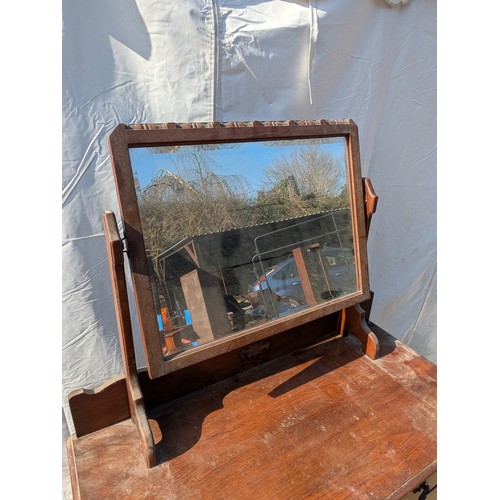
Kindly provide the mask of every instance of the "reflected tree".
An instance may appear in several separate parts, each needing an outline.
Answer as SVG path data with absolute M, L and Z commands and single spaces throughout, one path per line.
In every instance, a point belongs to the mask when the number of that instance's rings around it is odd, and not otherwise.
M 249 204 L 246 193 L 249 192 L 249 185 L 244 177 L 217 173 L 217 165 L 209 155 L 189 149 L 171 165 L 171 169 L 160 169 L 148 186 L 140 191 L 139 202 L 144 235 L 152 255 L 156 256 L 185 237 L 211 232 L 216 232 L 247 225 L 244 213 Z
M 186 237 L 264 223 L 349 206 L 348 192 L 345 181 L 345 168 L 343 161 L 318 148 L 304 147 L 288 156 L 275 159 L 271 165 L 264 170 L 262 188 L 254 198 L 249 195 L 252 191 L 250 183 L 242 176 L 222 174 L 219 166 L 208 150 L 186 147 L 169 165 L 158 171 L 150 183 L 142 189 L 137 189 L 144 235 L 153 258 Z
M 295 217 L 337 208 L 350 206 L 345 176 L 345 166 L 342 160 L 334 157 L 331 153 L 317 148 L 305 147 L 287 156 L 275 159 L 271 165 L 264 170 L 263 186 L 274 186 L 269 190 L 262 190 L 259 194 L 258 206 L 262 219 L 284 216 Z

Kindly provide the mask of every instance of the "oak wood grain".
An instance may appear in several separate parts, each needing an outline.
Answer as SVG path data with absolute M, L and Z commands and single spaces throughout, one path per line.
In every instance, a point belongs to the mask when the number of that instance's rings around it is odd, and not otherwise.
M 138 379 L 134 348 L 124 265 L 123 248 L 114 213 L 106 210 L 102 215 L 106 245 L 112 288 L 121 351 L 124 368 L 128 402 L 131 416 L 135 422 L 147 467 L 153 467 L 156 463 L 156 451 L 153 436 L 147 419 L 142 392 Z
M 127 393 L 126 383 L 124 375 L 120 375 L 113 378 L 95 389 L 81 389 L 71 392 L 68 397 L 69 405 L 76 436 L 80 437 L 114 424 L 131 417 Z
M 148 470 L 141 459 L 140 444 L 133 424 L 127 420 L 73 441 L 72 449 L 78 495 L 83 499 L 106 498 L 227 498 L 236 499 L 259 498 L 291 499 L 314 498 L 400 498 L 436 470 L 436 366 L 371 323 L 380 344 L 380 357 L 373 361 L 359 353 L 359 340 L 352 336 L 322 343 L 278 358 L 149 410 L 148 417 L 156 420 L 162 437 L 158 445 L 160 465 Z

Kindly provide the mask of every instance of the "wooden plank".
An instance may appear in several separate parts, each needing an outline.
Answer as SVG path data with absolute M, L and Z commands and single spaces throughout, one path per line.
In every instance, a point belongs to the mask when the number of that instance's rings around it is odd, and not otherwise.
M 370 329 L 365 319 L 365 312 L 358 303 L 355 305 L 345 309 L 346 315 L 346 331 L 357 337 L 360 340 L 362 352 L 372 359 L 376 359 L 379 352 L 379 345 L 377 337 Z
M 420 500 L 420 494 L 424 491 L 420 489 L 420 493 L 415 491 L 421 484 L 427 481 L 430 488 L 431 488 L 437 484 L 437 460 L 430 464 L 419 473 L 417 474 L 407 482 L 399 487 L 396 491 L 391 494 L 386 500 L 400 500 L 404 494 L 403 500 Z M 437 491 L 435 489 L 424 498 L 427 500 L 435 500 L 437 497 Z
M 126 383 L 124 375 L 119 375 L 106 382 L 106 383 L 93 390 L 80 389 L 71 393 L 68 398 L 76 437 L 80 437 L 121 421 L 131 417 L 127 394 Z
M 358 293 L 332 300 L 315 306 L 286 317 L 277 319 L 261 325 L 233 333 L 226 338 L 216 339 L 209 343 L 181 353 L 163 364 L 163 374 L 167 374 L 218 356 L 232 350 L 238 349 L 302 325 L 304 331 L 308 331 L 311 322 L 330 315 L 342 309 L 369 299 L 369 290 L 366 296 Z
M 198 268 L 180 277 L 180 281 L 186 304 L 191 316 L 193 330 L 199 336 L 200 342 L 209 342 L 213 340 L 217 337 L 229 334 L 232 330 L 227 314 L 222 288 L 222 283 L 219 278 L 199 268 Z
M 106 245 L 117 323 L 128 398 L 130 413 L 136 425 L 146 463 L 149 468 L 156 464 L 156 456 L 154 440 L 145 411 L 142 393 L 138 380 L 129 307 L 124 265 L 123 248 L 114 213 L 106 210 L 102 215 Z
M 157 376 L 162 373 L 163 364 L 162 347 L 162 340 L 158 331 L 156 312 L 154 306 L 152 287 L 148 268 L 141 223 L 134 181 L 126 137 L 126 130 L 124 126 L 118 126 L 110 135 L 108 140 L 110 148 L 116 187 L 121 214 L 123 219 L 124 233 L 127 243 L 132 280 L 135 292 L 135 297 L 139 322 L 145 353 L 148 370 L 151 376 Z
M 66 445 L 68 460 L 68 465 L 71 484 L 72 496 L 73 500 L 81 500 L 78 473 L 75 450 L 74 451 L 75 436 L 71 436 L 66 440 Z
M 347 149 L 346 153 L 350 166 L 348 184 L 350 195 L 352 211 L 352 227 L 356 261 L 356 271 L 359 285 L 366 299 L 369 292 L 369 281 L 367 247 L 367 234 L 365 224 L 365 199 L 363 189 L 358 128 L 354 121 L 350 120 L 350 133 L 347 139 Z
M 301 248 L 294 248 L 293 251 L 293 255 L 303 290 L 307 305 L 313 307 L 317 305 L 317 302 L 312 287 L 311 282 L 307 268 L 304 261 L 304 257 Z
M 177 398 L 258 366 L 291 352 L 298 351 L 316 343 L 334 338 L 336 334 L 336 325 L 340 324 L 337 318 L 339 313 L 321 318 L 309 324 L 307 329 L 301 325 L 274 336 L 206 360 L 194 365 L 189 365 L 182 369 L 174 371 L 156 379 L 150 379 L 146 372 L 138 372 L 146 406 L 148 410 Z M 361 355 L 361 351 L 357 351 L 357 355 Z
M 264 341 L 246 346 L 203 361 L 195 365 L 189 365 L 183 369 L 174 371 L 161 377 L 151 379 L 146 371 L 138 370 L 138 378 L 146 409 L 150 409 L 184 395 L 281 356 L 338 335 L 335 326 L 340 324 L 338 318 L 339 312 L 332 315 L 320 318 L 310 323 L 307 329 L 301 325 L 276 335 Z M 118 375 L 95 390 L 80 389 L 70 394 L 69 403 L 77 437 L 79 437 L 104 428 L 130 417 L 129 407 L 125 375 Z
M 374 329 L 379 337 L 382 356 L 374 361 L 358 354 L 356 338 L 349 336 L 338 341 L 328 341 L 294 354 L 289 354 L 156 408 L 148 417 L 155 418 L 164 438 L 158 443 L 160 465 L 149 470 L 139 459 L 140 447 L 133 424 L 128 420 L 84 437 L 73 443 L 73 455 L 80 497 L 84 499 L 105 498 L 223 498 L 241 499 L 265 497 L 279 499 L 302 498 L 385 498 L 406 493 L 426 474 L 432 474 L 436 467 L 436 367 L 381 330 Z
M 322 341 L 335 338 L 343 331 L 341 312 L 316 319 L 307 325 L 299 325 L 267 339 L 231 351 L 169 373 L 161 377 L 151 379 L 146 371 L 139 370 L 138 377 L 146 408 L 150 409 L 241 372 L 264 363 L 288 353 L 293 352 Z M 94 390 L 77 390 L 70 395 L 69 402 L 77 436 L 81 436 L 119 422 L 130 416 L 124 374 L 111 380 Z M 262 350 L 252 349 L 253 355 L 246 354 L 254 345 Z M 384 346 L 380 345 L 380 353 L 384 356 Z M 369 323 L 369 328 L 376 329 L 376 325 Z M 114 393 L 107 393 L 108 386 Z M 360 343 L 359 352 L 363 351 Z
M 352 129 L 352 120 L 304 120 L 295 122 L 231 122 L 214 124 L 209 122 L 169 124 L 137 124 L 127 126 L 126 133 L 127 141 L 130 147 L 135 147 L 176 144 L 196 144 L 208 142 L 230 142 L 260 140 L 275 140 L 308 137 L 319 137 L 324 135 L 339 136 L 349 134 Z

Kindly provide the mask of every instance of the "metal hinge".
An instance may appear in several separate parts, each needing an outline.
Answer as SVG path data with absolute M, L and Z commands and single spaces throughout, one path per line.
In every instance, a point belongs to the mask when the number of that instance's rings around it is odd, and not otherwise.
M 128 255 L 128 242 L 126 237 L 125 236 L 121 238 L 123 248 L 123 252 Z
M 427 482 L 428 481 L 425 481 L 412 491 L 414 492 L 412 493 L 417 493 L 421 491 L 423 492 L 419 495 L 418 500 L 425 500 L 430 492 L 437 488 L 437 484 L 433 487 L 431 489 Z

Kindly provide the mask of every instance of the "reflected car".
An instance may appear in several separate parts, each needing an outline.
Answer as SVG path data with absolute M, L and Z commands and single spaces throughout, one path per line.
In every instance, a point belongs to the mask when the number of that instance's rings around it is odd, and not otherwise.
M 282 299 L 290 303 L 291 307 L 298 307 L 306 303 L 305 297 L 294 257 L 291 256 L 285 260 L 265 270 L 264 274 L 248 288 L 248 295 L 254 307 L 262 303 L 262 293 L 269 288 Z M 341 249 L 328 247 L 320 250 L 333 291 L 326 290 L 327 295 L 336 297 L 354 292 L 356 288 L 356 277 L 353 254 Z M 313 288 L 318 288 L 319 284 L 312 281 Z

